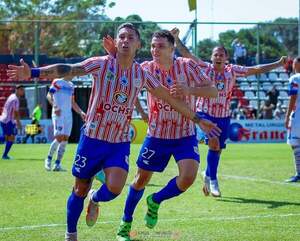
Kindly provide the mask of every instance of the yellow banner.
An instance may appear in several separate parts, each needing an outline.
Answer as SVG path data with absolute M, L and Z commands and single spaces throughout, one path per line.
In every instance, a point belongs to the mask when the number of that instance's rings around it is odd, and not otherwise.
M 146 136 L 148 124 L 141 120 L 132 120 L 130 126 L 130 131 L 131 143 L 138 144 L 142 144 Z
M 188 0 L 189 8 L 190 11 L 196 10 L 197 4 L 197 0 Z

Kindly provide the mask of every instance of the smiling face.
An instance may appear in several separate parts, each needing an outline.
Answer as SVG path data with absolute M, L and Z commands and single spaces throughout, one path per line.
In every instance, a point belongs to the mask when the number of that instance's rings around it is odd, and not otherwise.
M 136 32 L 136 31 L 132 29 L 127 27 L 122 27 L 118 32 L 115 42 L 117 48 L 117 52 L 122 55 L 134 56 L 136 52 L 140 47 L 141 46 L 139 37 Z
M 151 47 L 151 52 L 153 60 L 159 63 L 163 63 L 169 61 L 170 59 L 172 60 L 174 52 L 174 45 L 168 41 L 168 39 L 164 37 L 154 37 L 152 38 Z
M 224 67 L 228 57 L 225 49 L 221 47 L 215 47 L 212 52 L 211 59 L 212 62 L 214 66 L 218 69 L 222 69 Z

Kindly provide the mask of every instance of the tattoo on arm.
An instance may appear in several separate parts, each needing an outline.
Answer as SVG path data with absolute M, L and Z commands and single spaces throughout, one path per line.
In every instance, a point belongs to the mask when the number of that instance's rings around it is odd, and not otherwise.
M 86 74 L 82 65 L 80 64 L 56 64 L 54 65 L 53 65 L 41 68 L 41 73 L 42 77 L 56 78 L 68 76 L 74 77 L 75 76 L 81 76 Z

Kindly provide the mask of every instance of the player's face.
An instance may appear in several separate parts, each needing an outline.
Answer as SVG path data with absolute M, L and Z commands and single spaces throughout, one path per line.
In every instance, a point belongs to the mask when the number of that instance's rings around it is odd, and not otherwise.
M 17 91 L 17 95 L 21 97 L 23 97 L 25 94 L 24 88 L 19 88 Z
M 226 59 L 227 61 L 227 56 L 225 52 L 222 48 L 214 48 L 212 53 L 211 60 L 213 64 L 213 65 L 219 68 L 224 67 L 225 65 Z
M 140 41 L 135 31 L 129 28 L 126 28 L 126 27 L 119 30 L 118 35 L 116 39 L 116 45 L 118 53 L 127 55 L 132 56 L 134 56 L 136 52 L 140 47 Z
M 151 52 L 153 60 L 159 62 L 163 62 L 167 60 L 169 60 L 173 58 L 174 50 L 174 46 L 166 39 L 168 38 L 160 38 L 154 37 L 153 39 L 152 37 L 151 48 Z

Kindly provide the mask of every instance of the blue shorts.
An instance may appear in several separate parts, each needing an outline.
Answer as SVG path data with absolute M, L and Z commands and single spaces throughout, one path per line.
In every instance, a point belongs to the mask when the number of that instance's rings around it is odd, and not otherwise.
M 72 170 L 72 174 L 76 177 L 83 179 L 89 179 L 91 178 L 102 169 L 113 167 L 119 167 L 125 169 L 128 173 L 129 165 L 130 142 L 116 143 L 111 143 L 97 139 L 91 138 L 81 133 L 81 134 Z
M 198 147 L 198 142 L 195 136 L 191 136 L 178 139 L 163 139 L 151 137 L 146 137 L 140 152 L 137 162 L 137 166 L 142 169 L 149 171 L 158 172 L 162 172 L 166 167 L 172 155 L 173 155 L 176 162 L 185 159 L 193 159 L 200 163 Z
M 225 149 L 226 147 L 226 141 L 229 137 L 230 125 L 230 117 L 220 118 L 214 117 L 202 112 L 197 112 L 204 116 L 204 118 L 205 118 L 217 124 L 217 125 L 222 131 L 220 136 L 219 137 L 220 149 Z M 208 144 L 208 138 L 206 135 L 205 140 L 206 144 Z
M 17 133 L 16 125 L 11 121 L 10 121 L 6 123 L 1 122 L 1 126 L 3 131 L 3 135 L 5 136 L 9 136 L 14 135 L 14 137 Z

